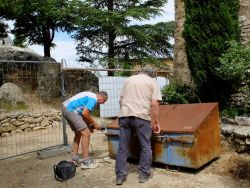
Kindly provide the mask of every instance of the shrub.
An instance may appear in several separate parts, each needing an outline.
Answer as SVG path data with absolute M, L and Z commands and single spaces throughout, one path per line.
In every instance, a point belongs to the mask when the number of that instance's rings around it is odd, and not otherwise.
M 223 109 L 221 112 L 221 116 L 224 116 L 230 118 L 234 118 L 234 117 L 239 115 L 239 112 L 237 108 L 233 107 L 228 107 L 230 108 Z
M 189 86 L 179 81 L 173 81 L 167 86 L 166 86 L 162 89 L 163 101 L 164 104 L 181 104 L 194 103 L 199 102 L 198 97 L 197 97 L 194 89 L 193 89 Z
M 222 79 L 229 82 L 237 88 L 237 87 L 241 86 L 242 81 L 243 82 L 248 82 L 249 80 L 249 74 L 248 70 L 250 70 L 250 45 L 249 45 L 245 47 L 240 43 L 235 41 L 230 41 L 229 44 L 230 48 L 223 54 L 221 58 L 219 58 L 221 64 L 220 65 L 216 70 L 217 75 Z

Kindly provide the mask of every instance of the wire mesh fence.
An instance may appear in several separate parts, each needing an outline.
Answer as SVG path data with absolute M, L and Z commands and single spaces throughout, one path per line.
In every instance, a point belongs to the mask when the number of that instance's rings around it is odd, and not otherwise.
M 4 61 L 0 61 L 0 84 L 1 88 L 0 93 L 1 100 L 0 105 L 0 159 L 11 157 L 49 147 L 62 144 L 63 140 L 62 127 L 60 111 L 60 105 L 61 101 L 60 96 L 60 90 L 61 86 L 56 87 L 53 85 L 60 82 L 60 74 L 56 71 L 60 70 L 60 63 L 49 63 L 50 66 L 46 67 L 46 63 L 38 62 L 26 62 Z
M 0 159 L 3 159 L 35 151 L 52 147 L 58 145 L 63 145 L 71 144 L 74 136 L 73 132 L 62 117 L 61 113 L 62 101 L 63 101 L 80 92 L 85 91 L 91 91 L 95 93 L 99 91 L 106 91 L 109 96 L 108 101 L 104 104 L 98 106 L 91 113 L 97 123 L 105 127 L 117 117 L 119 110 L 119 99 L 122 86 L 128 75 L 134 74 L 136 70 L 87 69 L 77 69 L 63 68 L 62 64 L 58 63 L 44 62 L 28 62 L 6 61 L 0 61 L 0 96 L 1 100 L 0 105 Z M 102 131 L 96 131 L 91 135 L 90 146 L 90 152 L 99 153 L 104 153 L 108 151 L 107 137 Z M 161 87 L 169 83 L 166 78 L 158 78 L 157 80 Z M 116 75 L 112 77 L 108 76 L 108 71 L 112 71 Z M 123 76 L 125 72 L 127 76 Z

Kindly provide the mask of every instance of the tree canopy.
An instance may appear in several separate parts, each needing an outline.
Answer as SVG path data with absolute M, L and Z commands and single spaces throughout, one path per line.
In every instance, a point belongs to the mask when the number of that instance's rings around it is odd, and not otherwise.
M 7 0 L 2 0 L 0 3 L 0 17 L 15 21 L 14 22 L 14 28 L 12 33 L 16 35 L 19 41 L 27 37 L 29 45 L 36 44 L 44 46 L 44 57 L 50 57 L 50 49 L 53 45 L 53 41 L 55 34 L 55 32 L 59 30 L 69 32 L 73 28 L 71 22 L 73 17 L 69 11 L 69 2 L 71 1 L 65 0 Z
M 141 1 L 139 0 L 126 0 L 122 1 L 118 0 L 85 0 L 79 4 L 77 15 L 76 31 L 73 36 L 78 43 L 77 47 L 77 51 L 80 56 L 78 61 L 88 62 L 93 65 L 95 61 L 102 62 L 106 68 L 122 68 L 135 59 L 141 62 L 144 61 L 151 61 L 163 57 L 170 57 L 172 53 L 172 46 L 170 42 L 171 37 L 173 37 L 174 26 L 175 22 L 162 22 L 155 24 L 132 24 L 135 23 L 140 23 L 140 21 L 147 20 L 161 14 L 162 10 L 161 9 L 168 0 Z
M 11 31 L 16 35 L 15 44 L 22 45 L 24 40 L 28 38 L 28 45 L 36 44 L 44 46 L 44 56 L 50 57 L 50 48 L 53 47 L 53 41 L 56 31 L 60 31 L 72 33 L 72 37 L 77 41 L 77 52 L 79 56 L 79 61 L 84 62 L 88 62 L 92 65 L 98 61 L 108 68 L 123 68 L 130 65 L 131 60 L 138 60 L 138 63 L 144 61 L 156 62 L 157 58 L 171 57 L 172 53 L 172 45 L 170 41 L 173 36 L 175 22 L 162 22 L 154 24 L 144 24 L 139 22 L 148 20 L 157 16 L 161 15 L 163 6 L 167 3 L 167 0 L 126 0 L 122 1 L 118 0 L 29 0 L 0 0 L 0 18 L 5 18 L 14 21 L 14 29 Z

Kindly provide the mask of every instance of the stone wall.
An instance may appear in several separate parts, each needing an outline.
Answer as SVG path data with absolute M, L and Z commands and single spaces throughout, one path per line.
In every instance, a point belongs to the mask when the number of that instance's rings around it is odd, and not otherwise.
M 250 89 L 248 85 L 244 86 L 246 87 L 241 87 L 238 91 L 238 92 L 231 95 L 229 99 L 229 104 L 231 107 L 235 107 L 239 109 L 244 109 L 246 115 L 248 114 L 250 117 L 250 92 L 249 94 L 250 90 L 248 89 Z
M 250 153 L 250 117 L 235 117 L 235 119 L 229 118 L 222 118 L 221 121 L 221 128 L 222 138 L 223 144 L 229 146 L 227 147 L 231 148 L 237 152 L 241 153 L 245 152 Z
M 45 102 L 49 102 L 52 100 L 61 96 L 61 73 L 60 66 L 62 66 L 58 63 L 40 63 L 38 67 L 36 80 L 38 84 L 37 93 L 39 98 L 43 100 Z
M 63 69 L 64 85 L 64 87 L 66 95 L 65 97 L 68 98 L 75 94 L 83 91 L 87 91 L 98 92 L 99 90 L 98 77 L 93 73 L 87 70 L 74 68 L 76 69 Z
M 50 110 L 52 111 L 48 111 L 40 112 L 42 111 L 33 112 L 35 111 L 29 112 L 17 112 L 5 113 L 0 115 L 0 135 L 3 136 L 8 136 L 11 134 L 19 133 L 24 132 L 41 129 L 45 129 L 49 127 L 53 127 L 62 125 L 61 118 L 61 112 L 56 110 Z

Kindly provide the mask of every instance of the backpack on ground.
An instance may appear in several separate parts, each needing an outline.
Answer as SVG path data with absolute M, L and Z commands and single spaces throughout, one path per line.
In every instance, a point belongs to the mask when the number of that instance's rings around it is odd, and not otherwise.
M 62 160 L 64 161 L 60 161 L 57 165 L 54 165 L 54 171 L 55 179 L 62 182 L 71 178 L 75 175 L 76 171 L 76 167 L 74 163 L 73 162 Z

